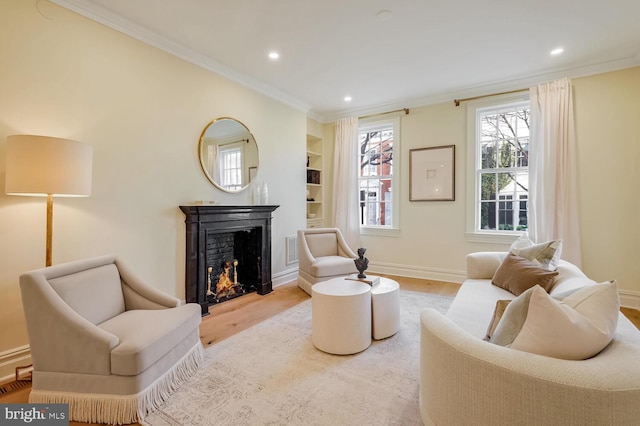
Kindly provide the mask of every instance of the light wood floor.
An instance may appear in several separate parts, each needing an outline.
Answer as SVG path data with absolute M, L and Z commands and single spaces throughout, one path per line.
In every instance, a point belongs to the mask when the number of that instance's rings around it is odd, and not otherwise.
M 263 296 L 253 293 L 210 307 L 210 315 L 203 317 L 200 329 L 200 336 L 203 346 L 206 348 L 273 316 L 309 298 L 307 294 L 296 286 L 296 281 L 277 287 L 273 292 Z M 418 291 L 448 296 L 455 296 L 459 288 L 457 284 L 411 278 L 388 276 L 399 282 L 401 288 L 412 291 Z M 27 403 L 31 387 L 28 383 L 25 387 L 0 395 L 0 404 L 15 403 Z M 632 309 L 622 308 L 622 312 L 640 329 L 640 311 Z M 70 426 L 81 425 L 86 425 L 86 423 L 70 422 Z

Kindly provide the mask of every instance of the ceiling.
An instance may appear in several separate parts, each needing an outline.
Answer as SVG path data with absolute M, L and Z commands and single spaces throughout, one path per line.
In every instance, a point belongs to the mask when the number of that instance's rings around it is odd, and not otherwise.
M 449 0 L 119 0 L 50 0 L 56 3 L 288 104 L 323 122 L 350 115 L 359 115 L 517 89 L 561 77 L 574 77 L 640 65 L 640 1 L 636 0 Z M 552 57 L 550 50 L 563 46 L 564 53 Z M 281 57 L 274 61 L 266 56 L 274 49 Z M 346 95 L 353 97 L 349 103 L 344 100 Z

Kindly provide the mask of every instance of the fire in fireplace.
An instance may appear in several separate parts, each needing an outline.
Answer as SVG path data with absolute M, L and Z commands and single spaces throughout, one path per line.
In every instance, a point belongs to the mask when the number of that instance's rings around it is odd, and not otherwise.
M 261 230 L 257 228 L 250 228 L 229 232 L 207 232 L 205 257 L 207 261 L 207 282 L 206 301 L 210 304 L 217 304 L 257 290 L 257 285 L 260 280 L 261 272 L 260 258 L 261 254 Z
M 224 261 L 220 267 L 221 272 L 217 275 L 217 281 L 213 287 L 212 286 L 213 267 L 208 267 L 207 274 L 207 280 L 208 284 L 206 293 L 207 299 L 210 303 L 217 303 L 234 298 L 246 293 L 243 285 L 239 282 L 237 269 L 238 263 L 238 259 L 234 259 L 231 261 Z

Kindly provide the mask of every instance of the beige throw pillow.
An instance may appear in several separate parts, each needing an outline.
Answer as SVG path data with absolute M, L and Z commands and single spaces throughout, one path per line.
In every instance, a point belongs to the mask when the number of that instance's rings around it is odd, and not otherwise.
M 532 261 L 549 270 L 555 270 L 557 267 L 559 262 L 562 249 L 562 240 L 557 240 L 536 244 L 529 238 L 527 234 L 523 234 L 510 246 L 510 252 Z
M 492 284 L 505 289 L 517 296 L 521 294 L 528 289 L 538 284 L 546 290 L 550 291 L 554 283 L 554 279 L 559 273 L 555 271 L 550 271 L 529 260 L 509 252 L 503 261 L 496 271 L 492 280 Z
M 619 314 L 619 302 L 616 281 L 587 286 L 572 293 L 561 301 L 552 298 L 545 290 L 538 286 L 533 287 L 511 302 L 507 307 L 489 342 L 515 349 L 561 359 L 576 360 L 586 359 L 596 355 L 608 345 L 614 336 Z
M 487 334 L 483 340 L 489 341 L 495 330 L 499 322 L 502 317 L 507 306 L 512 300 L 498 300 L 495 307 L 493 316 L 491 321 L 487 330 Z

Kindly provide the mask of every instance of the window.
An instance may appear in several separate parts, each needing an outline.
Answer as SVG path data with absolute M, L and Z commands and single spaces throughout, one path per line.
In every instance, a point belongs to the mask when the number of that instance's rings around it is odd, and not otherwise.
M 359 213 L 361 229 L 369 228 L 386 229 L 397 228 L 397 208 L 398 200 L 397 190 L 398 186 L 395 182 L 393 170 L 398 168 L 397 157 L 393 153 L 398 151 L 399 134 L 398 127 L 399 119 L 361 123 L 359 130 L 359 186 L 360 206 Z
M 225 190 L 236 191 L 242 188 L 242 144 L 233 144 L 220 147 L 219 158 L 221 185 Z
M 503 100 L 503 104 L 486 106 L 471 106 L 472 112 L 468 117 L 473 120 L 473 131 L 469 140 L 470 162 L 475 172 L 470 187 L 475 188 L 473 195 L 473 226 L 468 229 L 471 233 L 510 233 L 527 230 L 528 219 L 527 215 L 529 178 L 528 163 L 531 118 L 529 100 L 507 103 Z

